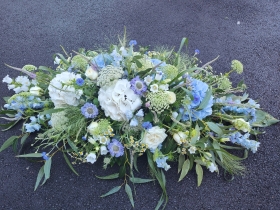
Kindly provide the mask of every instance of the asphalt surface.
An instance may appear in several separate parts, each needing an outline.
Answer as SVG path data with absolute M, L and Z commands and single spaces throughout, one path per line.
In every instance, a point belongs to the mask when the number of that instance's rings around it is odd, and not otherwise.
M 189 51 L 200 50 L 199 58 L 205 63 L 220 54 L 219 59 L 213 66 L 218 73 L 229 70 L 231 60 L 237 59 L 243 62 L 245 68 L 244 75 L 233 75 L 234 84 L 243 78 L 248 87 L 248 92 L 252 98 L 258 100 L 262 108 L 280 120 L 280 92 L 279 88 L 280 74 L 280 0 L 162 0 L 158 1 L 144 0 L 91 0 L 75 1 L 66 0 L 32 1 L 0 0 L 0 58 L 1 76 L 16 76 L 17 72 L 5 67 L 4 63 L 19 67 L 27 64 L 53 66 L 52 55 L 57 52 L 61 52 L 60 45 L 69 51 L 84 47 L 88 49 L 99 48 L 117 40 L 116 34 L 122 34 L 125 25 L 130 38 L 136 40 L 142 46 L 150 45 L 153 47 L 161 45 L 171 46 L 179 46 L 182 37 L 189 37 Z M 110 209 L 132 209 L 124 189 L 108 198 L 100 198 L 101 194 L 122 183 L 122 180 L 106 181 L 97 179 L 94 175 L 106 175 L 116 172 L 117 168 L 102 169 L 102 162 L 80 165 L 75 167 L 80 176 L 73 174 L 65 163 L 62 155 L 56 155 L 53 161 L 51 177 L 44 186 L 33 192 L 33 190 L 40 164 L 16 158 L 12 150 L 8 149 L 0 153 L 0 209 Z M 261 146 L 256 154 L 249 153 L 249 157 L 244 163 L 248 171 L 244 177 L 237 177 L 231 182 L 225 181 L 222 175 L 213 174 L 205 170 L 203 183 L 199 189 L 196 185 L 196 174 L 192 172 L 178 184 L 177 166 L 173 164 L 171 169 L 166 173 L 169 202 L 166 209 L 279 209 L 280 191 L 280 123 L 265 129 L 266 134 L 260 136 Z M 136 187 L 135 209 L 154 209 L 161 194 L 159 184 L 143 184 Z M 149 177 L 146 161 L 144 157 L 139 162 L 141 177 Z M 10 136 L 19 132 L 16 128 L 6 132 L 0 132 L 0 145 Z M 1 83 L 1 97 L 11 95 L 5 84 Z M 1 99 L 1 107 L 5 103 Z

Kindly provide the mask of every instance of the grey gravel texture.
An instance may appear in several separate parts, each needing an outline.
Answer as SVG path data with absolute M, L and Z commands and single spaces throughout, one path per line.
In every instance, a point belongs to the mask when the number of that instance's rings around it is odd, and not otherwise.
M 232 75 L 235 85 L 239 80 L 244 79 L 251 97 L 258 100 L 264 110 L 280 120 L 280 85 L 280 0 L 274 0 L 129 0 L 75 0 L 22 1 L 13 0 L 7 1 L 1 0 L 0 21 L 0 57 L 1 77 L 7 75 L 16 76 L 17 72 L 5 67 L 4 62 L 19 68 L 26 64 L 53 66 L 52 54 L 61 52 L 60 45 L 64 46 L 67 51 L 76 50 L 81 47 L 88 49 L 99 48 L 111 42 L 117 42 L 116 34 L 122 34 L 125 25 L 130 39 L 136 39 L 139 45 L 155 47 L 162 45 L 178 47 L 182 37 L 188 37 L 190 54 L 196 49 L 200 50 L 199 57 L 203 64 L 219 55 L 219 59 L 213 66 L 217 73 L 229 70 L 231 60 L 237 59 L 244 63 L 245 70 L 243 75 Z M 116 172 L 117 168 L 102 169 L 102 163 L 80 165 L 75 168 L 81 176 L 74 175 L 65 163 L 62 155 L 56 155 L 53 161 L 51 177 L 44 186 L 34 192 L 33 190 L 40 164 L 16 158 L 11 148 L 0 153 L 0 209 L 104 209 L 132 209 L 124 189 L 108 198 L 100 198 L 101 194 L 122 183 L 122 180 L 105 181 L 97 179 L 95 175 L 106 175 Z M 279 209 L 280 191 L 280 123 L 265 129 L 266 134 L 260 136 L 261 146 L 256 154 L 250 153 L 244 163 L 248 171 L 244 177 L 236 177 L 231 183 L 224 180 L 222 174 L 217 175 L 205 170 L 203 183 L 200 187 L 196 187 L 196 176 L 193 171 L 182 181 L 178 183 L 177 165 L 172 163 L 172 168 L 166 174 L 169 202 L 166 209 Z M 159 184 L 143 184 L 136 187 L 135 209 L 154 209 L 161 194 Z M 142 158 L 139 162 L 141 177 L 148 177 L 146 158 Z M 19 126 L 7 132 L 1 132 L 0 145 L 10 136 L 18 132 Z M 11 95 L 5 84 L 1 83 L 1 97 Z M 5 103 L 1 99 L 1 107 Z

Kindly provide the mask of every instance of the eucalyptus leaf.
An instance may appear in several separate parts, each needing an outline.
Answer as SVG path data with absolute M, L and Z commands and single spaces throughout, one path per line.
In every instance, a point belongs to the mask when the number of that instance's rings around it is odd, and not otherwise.
M 50 177 L 50 172 L 51 168 L 52 158 L 50 157 L 49 159 L 45 161 L 44 167 L 45 179 L 49 179 Z
M 206 122 L 206 123 L 210 129 L 216 133 L 220 136 L 223 135 L 223 131 L 222 130 L 216 123 L 210 122 Z
M 200 164 L 196 164 L 196 168 L 197 178 L 197 185 L 200 186 L 202 181 L 203 175 L 203 170 Z
M 160 208 L 164 201 L 164 194 L 162 194 L 155 209 L 156 210 L 158 210 Z
M 19 143 L 23 144 L 24 144 L 24 143 L 30 134 L 31 133 L 27 133 L 23 135 L 21 139 L 21 142 Z
M 16 139 L 18 139 L 18 136 L 12 136 L 6 140 L 3 144 L 0 149 L 0 153 L 1 152 L 13 144 Z
M 133 165 L 136 171 L 139 172 L 137 164 L 138 155 L 136 154 L 134 154 L 133 161 Z
M 39 184 L 42 179 L 44 175 L 44 166 L 42 166 L 39 171 L 37 177 L 36 183 L 34 188 L 34 192 L 36 190 L 39 185 Z
M 126 182 L 125 187 L 125 192 L 126 192 L 128 196 L 132 206 L 134 207 L 134 201 L 131 188 Z
M 156 179 L 145 179 L 133 177 L 130 177 L 130 181 L 134 183 L 146 183 L 154 181 Z
M 64 110 L 64 108 L 58 108 L 56 109 L 49 109 L 39 113 L 40 115 L 44 115 L 49 114 L 60 112 Z
M 99 197 L 104 197 L 108 196 L 117 192 L 121 189 L 121 186 L 118 186 L 111 189 L 111 190 L 104 194 Z
M 179 179 L 178 182 L 182 180 L 187 174 L 189 170 L 190 166 L 190 162 L 188 158 L 186 161 L 184 161 L 182 168 L 181 174 Z
M 71 148 L 76 152 L 78 152 L 78 148 L 76 146 L 70 139 L 71 138 L 67 138 L 67 141 Z
M 71 170 L 78 176 L 79 176 L 79 175 L 73 167 L 68 158 L 66 154 L 63 152 L 63 155 L 66 162 Z
M 198 124 L 196 124 L 195 129 L 195 134 L 191 139 L 191 144 L 193 145 L 199 140 L 200 136 L 200 130 Z
M 179 156 L 178 163 L 178 174 L 180 172 L 183 166 L 185 159 L 185 155 L 180 154 Z
M 256 121 L 251 125 L 254 127 L 266 127 L 276 123 L 280 121 L 269 114 L 261 110 L 256 110 Z
M 223 162 L 223 158 L 222 153 L 220 150 L 221 150 L 220 145 L 218 142 L 214 141 L 213 142 L 212 144 L 215 150 L 215 151 L 218 155 L 221 161 L 222 162 Z
M 42 154 L 40 153 L 31 153 L 29 154 L 19 155 L 15 157 L 42 157 Z
M 119 178 L 119 173 L 115 173 L 107 176 L 99 177 L 101 176 L 96 176 L 97 178 L 102 179 L 108 179 L 106 180 L 110 179 L 114 179 Z

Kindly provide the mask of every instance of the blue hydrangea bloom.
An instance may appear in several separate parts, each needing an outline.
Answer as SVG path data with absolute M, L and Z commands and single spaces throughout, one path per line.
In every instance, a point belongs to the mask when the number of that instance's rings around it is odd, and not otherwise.
M 106 66 L 107 65 L 111 64 L 113 60 L 111 56 L 110 55 L 106 53 L 107 54 L 99 54 L 92 59 L 92 61 L 93 65 L 97 65 L 100 68 L 102 68 Z
M 78 86 L 82 86 L 84 84 L 84 80 L 82 78 L 78 78 L 76 81 L 76 83 Z
M 193 99 L 190 104 L 186 107 L 180 107 L 179 112 L 184 115 L 182 115 L 182 121 L 186 121 L 190 119 L 190 117 L 192 121 L 200 120 L 212 114 L 213 99 L 212 95 L 209 100 L 207 105 L 202 109 L 201 110 L 197 110 L 197 109 L 200 105 L 206 95 L 206 93 L 208 90 L 208 85 L 205 83 L 201 81 L 196 79 L 190 78 L 192 91 L 191 91 L 193 98 Z
M 129 42 L 129 46 L 135 45 L 133 46 L 137 45 L 137 41 L 136 40 L 132 40 Z
M 108 144 L 108 146 L 107 147 L 112 157 L 119 157 L 123 155 L 124 153 L 124 146 L 116 139 L 112 139 L 112 142 Z
M 98 110 L 96 106 L 94 104 L 90 103 L 86 102 L 88 103 L 85 103 L 81 108 L 81 113 L 87 118 L 95 118 L 98 114 Z
M 159 59 L 151 59 L 151 61 L 153 63 L 154 66 L 158 65 L 158 64 L 160 64 L 159 66 L 161 67 L 166 66 L 166 63 L 165 62 L 163 62 L 160 60 Z M 161 63 L 161 64 L 160 64 Z

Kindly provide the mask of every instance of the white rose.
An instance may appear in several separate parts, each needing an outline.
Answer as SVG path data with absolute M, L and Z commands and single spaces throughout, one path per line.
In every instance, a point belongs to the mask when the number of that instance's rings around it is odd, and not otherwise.
M 96 162 L 97 158 L 95 153 L 92 153 L 88 154 L 86 158 L 87 162 L 93 163 L 92 164 Z
M 98 76 L 98 72 L 95 70 L 90 66 L 91 67 L 88 67 L 85 73 L 86 77 L 87 77 L 92 80 L 95 80 Z
M 41 96 L 42 95 L 41 91 L 43 91 L 40 87 L 36 86 L 35 87 L 31 87 L 29 91 L 30 93 L 36 96 Z
M 143 140 L 142 138 L 142 143 L 146 144 L 147 145 L 149 149 L 156 149 L 160 143 L 161 144 L 164 141 L 167 136 L 166 132 L 165 134 L 165 129 L 158 127 L 160 126 L 155 126 L 148 130 L 144 135 Z

